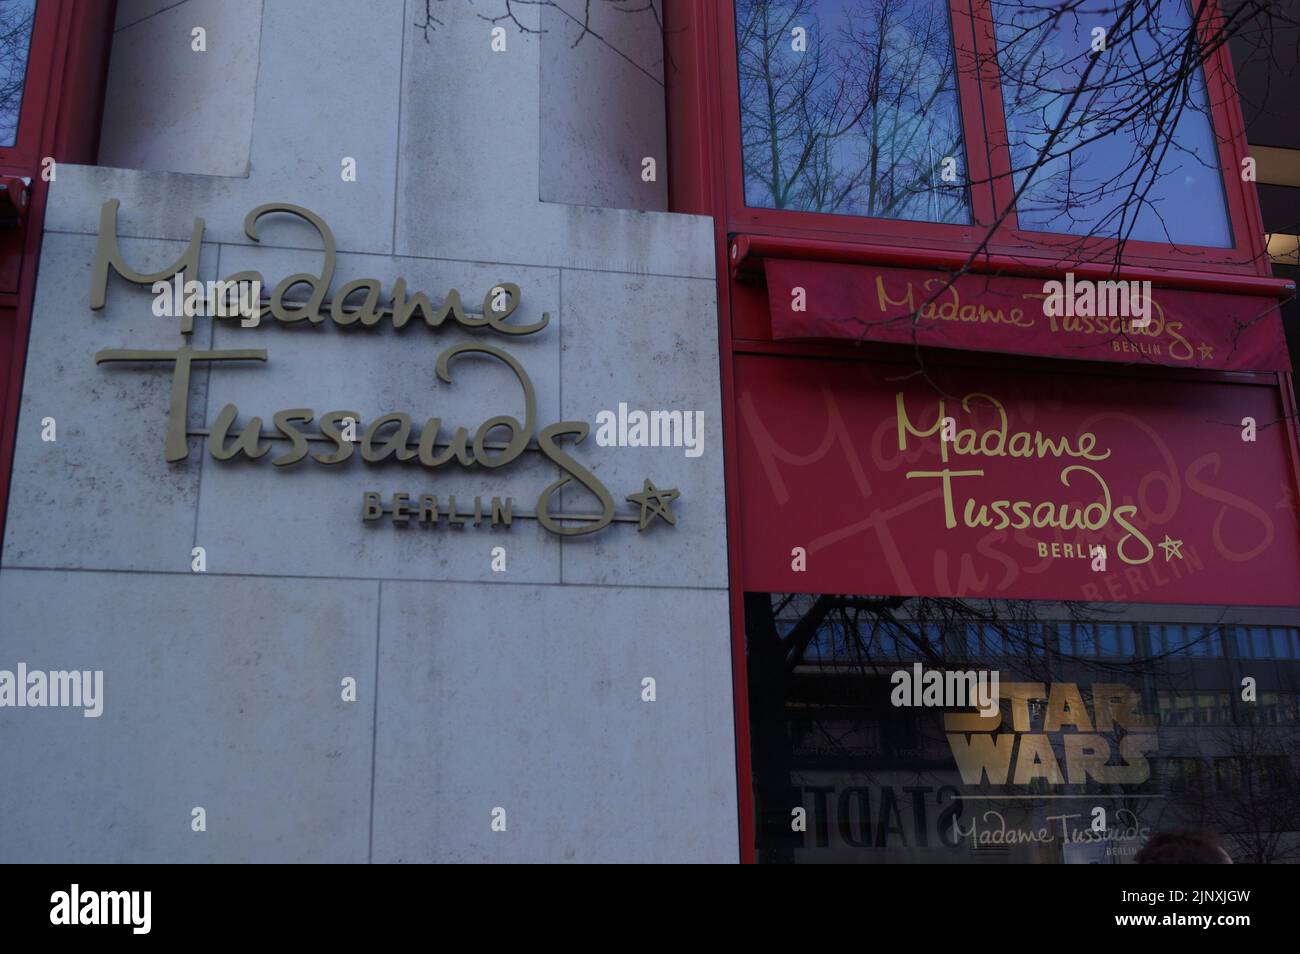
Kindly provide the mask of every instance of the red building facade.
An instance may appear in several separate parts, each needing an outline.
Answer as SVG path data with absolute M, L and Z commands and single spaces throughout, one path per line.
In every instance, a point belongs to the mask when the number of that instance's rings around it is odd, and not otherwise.
M 1212 828 L 1259 861 L 1291 858 L 1300 821 L 1272 808 L 1294 786 L 1300 568 L 1295 505 L 1297 458 L 1294 393 L 1278 303 L 1294 297 L 1294 282 L 1272 276 L 1223 16 L 1166 3 L 1158 26 L 1129 24 L 1128 54 L 1154 68 L 1108 91 L 1088 70 L 1107 56 L 1108 8 L 1049 18 L 995 3 L 669 5 L 670 137 L 675 208 L 714 216 L 717 236 L 742 843 L 746 860 L 1011 861 L 1123 862 L 1153 830 Z M 1003 726 L 891 704 L 891 674 L 915 663 L 947 670 L 978 666 L 1002 673 Z M 1134 211 L 1119 194 L 1145 148 L 1120 114 L 1145 89 L 1156 99 L 1181 42 L 1193 58 L 1177 97 L 1194 107 L 1155 139 L 1173 144 Z M 1149 289 L 1150 317 L 1058 297 L 1090 285 Z M 1105 120 L 1077 121 L 1080 88 Z M 1234 830 L 1272 826 L 1267 839 Z M 1109 717 L 1122 696 L 1129 718 Z

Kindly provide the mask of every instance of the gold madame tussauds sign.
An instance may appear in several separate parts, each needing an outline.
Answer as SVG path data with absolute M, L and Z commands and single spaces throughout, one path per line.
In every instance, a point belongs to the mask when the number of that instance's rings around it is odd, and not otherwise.
M 505 414 L 488 417 L 473 432 L 458 426 L 444 437 L 441 417 L 428 417 L 416 435 L 412 415 L 402 411 L 383 414 L 363 426 L 356 411 L 333 410 L 320 414 L 306 407 L 279 410 L 271 417 L 275 432 L 263 433 L 261 416 L 236 429 L 239 408 L 226 403 L 206 434 L 208 453 L 217 460 L 269 458 L 272 467 L 292 467 L 310 459 L 316 465 L 336 468 L 358 455 L 365 464 L 403 463 L 431 470 L 446 466 L 494 469 L 509 465 L 531 447 L 536 421 L 536 394 L 530 377 L 514 357 L 492 344 L 466 343 L 446 348 L 437 356 L 433 370 L 443 383 L 452 384 L 451 365 L 462 355 L 478 354 L 502 363 L 512 372 L 524 398 L 524 420 Z M 293 204 L 275 203 L 255 207 L 245 218 L 244 231 L 256 243 L 258 219 L 275 212 L 291 215 L 310 223 L 324 243 L 320 273 L 295 273 L 275 283 L 265 308 L 277 323 L 372 327 L 389 321 L 396 330 L 421 321 L 434 331 L 450 320 L 468 329 L 485 329 L 509 337 L 535 334 L 550 325 L 549 312 L 531 324 L 510 322 L 521 301 L 520 286 L 503 281 L 487 291 L 480 312 L 467 311 L 456 289 L 448 290 L 437 307 L 424 292 L 410 292 L 400 277 L 386 297 L 379 279 L 362 278 L 344 284 L 329 303 L 325 300 L 336 266 L 336 240 L 326 223 L 311 211 Z M 552 534 L 575 535 L 595 532 L 615 521 L 636 521 L 642 531 L 658 516 L 675 525 L 671 504 L 679 495 L 675 488 L 659 489 L 649 480 L 625 499 L 640 506 L 639 516 L 617 516 L 612 494 L 598 478 L 559 446 L 562 438 L 581 443 L 590 431 L 585 421 L 560 421 L 541 427 L 534 446 L 563 473 L 540 492 L 533 513 L 515 512 L 513 498 L 493 497 L 487 505 L 476 495 L 472 509 L 459 508 L 454 495 L 441 502 L 435 494 L 393 494 L 388 508 L 378 492 L 363 493 L 361 518 L 375 522 L 388 513 L 394 523 L 471 525 L 510 526 L 515 518 L 536 519 Z M 188 391 L 194 363 L 268 360 L 267 349 L 195 351 L 189 344 L 193 313 L 188 308 L 179 314 L 184 342 L 174 350 L 106 349 L 97 353 L 95 362 L 171 363 L 172 377 L 164 457 L 169 464 L 188 458 Z M 110 270 L 133 283 L 165 287 L 173 278 L 193 304 L 198 301 L 199 285 L 185 276 L 197 276 L 205 220 L 196 218 L 187 250 L 171 265 L 155 273 L 139 273 L 124 259 L 117 240 L 117 199 L 110 199 L 102 206 L 89 303 L 94 311 L 104 307 Z M 566 514 L 550 511 L 551 500 L 572 481 L 584 488 L 600 506 L 597 514 Z M 221 298 L 250 286 L 260 288 L 266 284 L 258 271 L 242 271 L 212 285 Z M 247 317 L 221 300 L 213 313 L 217 317 Z M 288 298 L 288 291 L 302 285 L 311 288 L 306 300 Z M 260 297 L 251 323 L 241 320 L 239 327 L 257 327 Z M 289 442 L 285 450 L 272 455 L 274 441 Z M 313 453 L 313 442 L 328 446 Z

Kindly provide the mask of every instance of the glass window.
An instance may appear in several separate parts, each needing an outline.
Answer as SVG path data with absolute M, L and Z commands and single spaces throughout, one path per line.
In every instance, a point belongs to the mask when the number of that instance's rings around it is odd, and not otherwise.
M 0 5 L 0 147 L 11 147 L 15 145 L 25 82 L 36 0 L 4 0 Z
M 1064 860 L 1058 846 L 1025 842 L 985 853 L 952 826 L 969 827 L 976 811 L 997 810 L 1008 831 L 1034 832 L 1043 826 L 1041 802 L 1027 796 L 1079 799 L 1092 794 L 1158 796 L 1131 805 L 1138 823 L 1155 829 L 1196 823 L 1207 796 L 1217 789 L 1228 795 L 1266 772 L 1292 779 L 1297 690 L 1268 684 L 1255 704 L 1242 704 L 1231 672 L 1219 665 L 1167 665 L 1085 655 L 1055 668 L 1021 651 L 1021 637 L 1050 626 L 1069 642 L 1076 632 L 1087 645 L 1123 643 L 1133 624 L 1116 621 L 1110 611 L 1081 605 L 1061 620 L 1057 605 L 915 597 L 877 609 L 843 605 L 818 620 L 818 637 L 801 653 L 779 639 L 816 601 L 811 597 L 764 593 L 766 600 L 744 600 L 751 768 L 756 850 L 760 861 L 970 862 L 1057 863 Z M 1116 684 L 1129 690 L 1138 714 L 1156 714 L 1161 736 L 1139 747 L 1153 774 L 1140 782 L 1094 776 L 1084 783 L 1046 781 L 1046 772 L 1029 771 L 1017 782 L 1026 757 L 1068 767 L 1062 745 L 1081 730 L 1069 724 L 1048 730 L 1045 712 L 1058 684 L 1069 685 L 1068 701 L 1077 690 L 1089 719 L 1099 720 L 1098 685 L 1118 700 Z M 990 729 L 1015 747 L 1004 761 L 992 757 L 994 746 L 974 743 L 979 732 L 951 732 L 949 710 L 971 708 L 958 700 L 895 699 L 895 669 L 911 677 L 914 662 L 926 669 L 998 669 L 1001 688 L 1013 683 L 1041 683 L 1044 691 L 1023 700 L 1031 732 L 1050 745 L 1032 756 L 1011 723 L 1012 702 L 1003 698 L 1001 725 Z M 1234 801 L 1241 824 L 1271 837 L 1293 831 L 1295 819 L 1269 811 L 1267 800 Z M 952 644 L 954 631 L 989 653 L 998 651 L 994 640 L 1001 632 L 1006 649 L 1000 658 L 947 667 L 931 651 Z M 1113 726 L 1096 745 L 1111 767 L 1130 761 L 1120 743 L 1138 728 Z M 1220 639 L 1222 627 L 1210 623 L 1189 627 L 1192 639 Z M 878 641 L 891 632 L 898 640 L 897 657 L 876 657 Z M 809 824 L 801 831 L 790 827 L 791 807 L 803 804 Z M 1221 608 L 1200 608 L 1206 620 L 1221 618 Z M 1277 766 L 1265 765 L 1260 757 L 1278 756 Z M 1230 757 L 1251 752 L 1248 762 Z
M 745 203 L 752 207 L 960 224 L 971 222 L 948 4 L 937 0 L 735 0 L 739 97 Z
M 1044 624 L 1042 628 L 1042 638 L 1045 649 L 1059 655 L 1063 649 L 1061 631 L 1056 625 Z
M 1046 628 L 1038 624 L 1029 623 L 1019 626 L 1012 636 L 1018 636 L 1023 643 L 1029 655 L 1043 655 L 1047 646 L 1048 634 Z
M 1199 704 L 1205 707 L 1205 725 L 1223 725 L 1223 715 L 1221 693 L 1206 693 L 1201 696 Z
M 1120 655 L 1119 634 L 1119 627 L 1109 624 L 1098 625 L 1099 655 L 1110 657 L 1116 657 Z
M 898 649 L 894 635 L 889 626 L 876 626 L 877 643 L 882 657 L 888 659 L 898 656 Z
M 945 630 L 943 626 L 936 624 L 936 630 L 942 640 L 944 654 L 953 659 L 961 659 L 968 658 L 964 636 L 960 628 L 956 627 L 951 627 Z
M 1266 791 L 1287 790 L 1291 785 L 1291 780 L 1288 761 L 1284 756 L 1261 756 L 1256 759 L 1257 774 L 1262 786 Z
M 1188 0 L 1151 0 L 1126 7 L 1107 0 L 1083 0 L 1065 5 L 1033 0 L 992 0 L 1013 176 L 1019 196 L 1016 211 L 1021 229 L 1188 245 L 1230 247 L 1233 243 L 1205 84 L 1200 65 Z M 1096 50 L 1098 28 L 1110 32 L 1103 51 Z
M 818 629 L 810 641 L 804 654 L 809 657 L 819 657 L 823 655 L 833 656 L 835 654 L 837 634 L 835 622 L 828 622 Z
M 1198 759 L 1190 758 L 1171 758 L 1168 763 L 1170 771 L 1170 791 L 1177 792 L 1198 791 L 1202 786 L 1204 772 L 1202 764 Z
M 1242 778 L 1242 769 L 1241 760 L 1236 757 L 1221 757 L 1214 759 L 1214 763 L 1216 787 L 1220 792 L 1231 792 L 1237 790 L 1240 786 Z
M 1196 724 L 1204 725 L 1213 724 L 1216 720 L 1216 700 L 1213 693 L 1198 693 L 1196 703 L 1197 707 Z

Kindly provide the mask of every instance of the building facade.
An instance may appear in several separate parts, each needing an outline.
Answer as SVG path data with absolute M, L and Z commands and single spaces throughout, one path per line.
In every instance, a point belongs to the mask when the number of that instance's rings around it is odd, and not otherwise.
M 119 3 L 112 26 L 97 162 L 60 162 L 48 189 L 10 480 L 1 579 L 6 669 L 103 671 L 103 710 L 4 708 L 5 860 L 179 861 L 726 861 L 738 856 L 712 228 L 708 219 L 665 212 L 663 180 L 642 182 L 642 155 L 654 155 L 656 121 L 623 131 L 609 121 L 629 109 L 655 109 L 662 162 L 661 34 L 632 23 L 617 49 L 585 37 L 559 7 L 486 23 L 471 7 L 423 23 L 424 4 Z M 189 251 L 198 253 L 186 280 L 208 281 L 257 270 L 268 302 L 258 326 L 246 318 L 158 317 L 152 282 L 129 282 L 123 272 L 168 272 Z M 597 446 L 597 416 L 637 411 L 703 418 L 690 446 Z M 331 441 L 307 441 L 311 458 L 288 464 L 289 441 L 271 437 L 276 414 L 308 407 L 296 431 L 316 435 L 324 414 L 355 416 L 356 455 L 322 465 Z M 361 290 L 338 313 L 330 305 L 349 281 L 373 278 L 384 305 L 428 297 L 399 330 L 391 310 L 372 323 Z M 315 275 L 290 301 L 327 293 L 316 318 L 281 322 L 270 314 L 270 296 L 290 276 Z M 217 460 L 213 431 L 224 408 L 237 409 L 234 436 L 262 429 L 264 456 Z M 385 414 L 373 454 L 400 432 L 385 462 L 362 462 L 368 429 Z M 115 234 L 121 259 L 95 279 L 96 248 Z M 137 362 L 104 360 L 113 351 L 168 353 Z M 454 289 L 463 320 L 436 316 Z M 530 513 L 579 514 L 546 528 Z M 182 348 L 194 352 L 176 404 Z M 634 503 L 651 486 L 681 494 Z M 181 435 L 183 458 L 169 461 L 169 436 Z M 388 511 L 365 519 L 368 492 Z
M 1298 144 L 1270 137 L 1294 110 L 1267 95 L 1268 83 L 1296 71 L 1276 45 L 1295 38 L 1285 14 L 1242 27 L 1233 16 L 1173 2 L 1060 8 L 1016 2 L 870 4 L 738 2 L 683 10 L 678 53 L 699 81 L 679 98 L 673 166 L 679 208 L 713 214 L 718 255 L 729 517 L 743 852 L 747 861 L 1127 863 L 1154 832 L 1212 831 L 1239 862 L 1296 860 L 1297 720 L 1295 410 L 1281 309 L 1294 307 L 1294 219 L 1277 193 L 1266 233 L 1256 188 L 1294 185 Z M 996 704 L 976 715 L 960 681 L 997 676 Z M 1254 85 L 1240 88 L 1228 52 L 1236 51 Z M 1265 140 L 1247 141 L 1246 114 Z
M 0 787 L 0 858 L 7 861 L 775 861 L 1123 863 L 1157 830 L 1211 830 L 1238 862 L 1300 859 L 1300 551 L 1295 504 L 1300 455 L 1288 343 L 1300 143 L 1268 84 L 1285 74 L 1286 17 L 1238 25 L 1233 13 L 1162 0 L 1028 19 L 1019 0 L 616 2 L 189 0 L 16 0 L 1 6 L 9 72 L 0 333 L 4 393 L 0 593 L 0 758 L 23 769 Z

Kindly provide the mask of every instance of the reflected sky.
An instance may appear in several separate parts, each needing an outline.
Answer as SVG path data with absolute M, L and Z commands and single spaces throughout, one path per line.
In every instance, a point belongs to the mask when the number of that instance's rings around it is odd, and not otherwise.
M 0 147 L 12 147 L 15 143 L 23 92 L 35 5 L 35 0 L 0 0 Z

